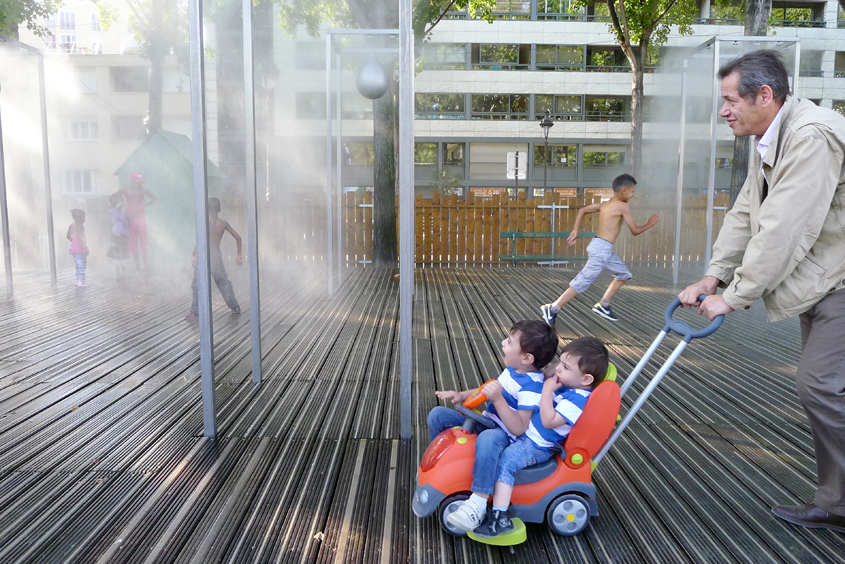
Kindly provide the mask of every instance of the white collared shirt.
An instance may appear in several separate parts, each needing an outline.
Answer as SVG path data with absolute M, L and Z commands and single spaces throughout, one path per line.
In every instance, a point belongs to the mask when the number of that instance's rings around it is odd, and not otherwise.
M 757 151 L 761 157 L 761 170 L 762 168 L 762 162 L 765 158 L 770 144 L 775 133 L 776 132 L 780 122 L 783 110 L 783 106 L 781 106 L 780 110 L 762 137 L 758 136 L 754 137 L 757 144 Z M 763 170 L 763 174 L 765 179 L 765 171 Z

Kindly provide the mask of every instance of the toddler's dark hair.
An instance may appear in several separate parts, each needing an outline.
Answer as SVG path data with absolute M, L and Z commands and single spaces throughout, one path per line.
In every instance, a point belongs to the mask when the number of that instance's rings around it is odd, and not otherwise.
M 592 386 L 595 387 L 605 379 L 607 373 L 609 362 L 609 354 L 607 348 L 601 340 L 595 337 L 590 336 L 581 338 L 571 341 L 561 349 L 561 354 L 566 353 L 577 359 L 578 368 L 585 374 L 592 374 L 594 379 Z
M 520 348 L 522 352 L 534 355 L 534 367 L 540 369 L 547 365 L 554 357 L 558 344 L 558 338 L 554 329 L 542 321 L 536 320 L 526 320 L 518 322 L 511 327 L 510 334 L 519 331 L 520 334 L 519 339 Z
M 111 207 L 117 207 L 121 201 L 123 199 L 122 198 L 121 194 L 117 193 L 113 193 L 113 194 L 109 196 L 109 203 Z
M 86 215 L 84 211 L 80 209 L 72 209 L 70 212 L 75 222 L 81 223 L 85 221 Z
M 213 213 L 219 213 L 222 208 L 220 200 L 216 197 L 210 197 L 208 200 L 208 204 L 207 206 L 208 212 Z

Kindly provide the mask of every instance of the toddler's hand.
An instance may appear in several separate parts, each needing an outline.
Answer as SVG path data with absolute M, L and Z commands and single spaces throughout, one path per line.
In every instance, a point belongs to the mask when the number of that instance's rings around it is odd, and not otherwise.
M 455 391 L 451 390 L 446 391 L 435 391 L 435 396 L 442 400 L 451 400 L 452 404 L 460 403 L 459 393 Z
M 657 214 L 653 215 L 652 215 L 649 220 L 649 224 L 653 226 L 657 224 L 658 224 L 660 217 L 659 219 L 659 215 L 655 215 Z
M 545 390 L 550 391 L 554 391 L 562 385 L 559 380 L 555 373 L 553 374 L 545 380 L 543 386 Z
M 237 265 L 242 265 L 243 261 L 243 259 L 241 255 L 238 255 L 235 262 L 236 262 Z
M 495 400 L 502 398 L 502 387 L 501 383 L 497 380 L 489 382 L 482 387 L 481 392 L 487 397 L 488 401 L 492 402 Z

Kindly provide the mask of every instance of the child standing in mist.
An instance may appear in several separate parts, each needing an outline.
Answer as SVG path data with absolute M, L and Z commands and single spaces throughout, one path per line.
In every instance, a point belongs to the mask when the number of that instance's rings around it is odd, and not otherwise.
M 72 209 L 71 214 L 74 221 L 69 227 L 66 235 L 67 239 L 71 242 L 69 252 L 74 258 L 76 266 L 76 280 L 75 285 L 79 287 L 85 286 L 85 271 L 88 253 L 88 249 L 84 227 L 84 223 L 86 216 L 85 212 L 80 209 Z
M 124 200 L 119 192 L 113 194 L 109 197 L 110 209 L 110 215 L 113 225 L 111 236 L 111 245 L 106 255 L 114 261 L 116 271 L 118 278 L 122 277 L 126 272 L 126 263 L 129 256 L 128 235 L 129 221 L 124 211 Z
M 239 305 L 235 297 L 231 282 L 229 280 L 224 266 L 220 244 L 224 234 L 228 231 L 236 241 L 237 249 L 236 265 L 242 265 L 242 247 L 241 238 L 228 222 L 218 217 L 221 210 L 221 201 L 215 197 L 208 198 L 209 240 L 210 266 L 211 274 L 227 305 L 233 314 L 241 314 Z M 198 318 L 197 254 L 195 246 L 192 257 L 192 263 L 194 267 L 194 275 L 192 285 L 193 299 L 190 313 L 184 318 L 188 320 L 194 320 Z

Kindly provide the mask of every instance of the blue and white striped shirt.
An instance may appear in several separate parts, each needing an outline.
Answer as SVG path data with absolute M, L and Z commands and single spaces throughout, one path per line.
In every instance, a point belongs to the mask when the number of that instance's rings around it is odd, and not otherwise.
M 497 379 L 502 386 L 502 395 L 513 412 L 520 410 L 539 410 L 539 403 L 542 391 L 544 377 L 541 371 L 535 371 L 520 373 L 508 366 Z M 483 414 L 495 422 L 508 433 L 511 441 L 516 441 L 516 436 L 511 433 L 499 418 L 495 407 L 490 403 Z
M 573 426 L 582 413 L 592 389 L 571 389 L 564 386 L 555 391 L 554 398 L 555 411 L 565 419 L 566 423 L 554 429 L 549 429 L 543 426 L 539 408 L 539 399 L 525 435 L 541 450 L 548 450 L 556 445 L 561 444 L 565 441 Z

